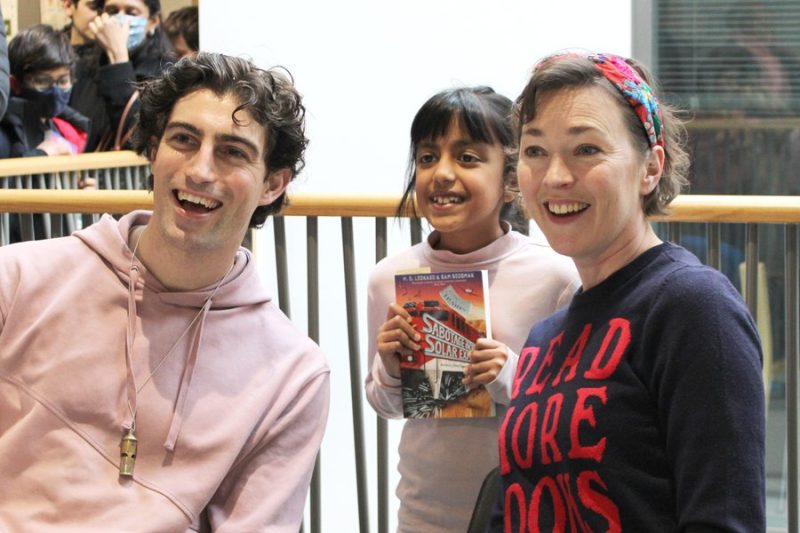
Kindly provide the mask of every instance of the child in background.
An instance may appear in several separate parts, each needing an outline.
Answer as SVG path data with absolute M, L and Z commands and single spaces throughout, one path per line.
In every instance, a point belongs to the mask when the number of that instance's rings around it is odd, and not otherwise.
M 409 178 L 398 212 L 410 205 L 415 194 L 417 208 L 433 228 L 426 241 L 379 262 L 370 276 L 368 295 L 368 373 L 365 384 L 367 399 L 377 412 L 386 419 L 403 417 L 399 357 L 417 348 L 418 332 L 413 331 L 408 313 L 395 303 L 394 275 L 400 271 L 430 267 L 432 272 L 488 269 L 493 339 L 478 339 L 463 381 L 470 387 L 485 385 L 497 406 L 497 417 L 473 418 L 410 419 L 405 422 L 399 447 L 401 479 L 396 491 L 400 504 L 398 532 L 465 532 L 482 480 L 498 463 L 497 434 L 510 394 L 518 354 L 532 325 L 568 302 L 579 283 L 575 268 L 569 260 L 513 230 L 507 221 L 517 196 L 513 133 L 510 121 L 511 101 L 487 87 L 448 89 L 430 98 L 418 112 L 412 124 Z
M 187 7 L 176 10 L 171 13 L 164 22 L 164 30 L 172 45 L 175 55 L 178 59 L 196 54 L 199 49 L 199 37 L 198 33 L 199 25 L 199 14 L 197 6 L 187 6 Z
M 10 144 L 10 157 L 76 154 L 84 151 L 90 123 L 87 118 L 68 106 L 72 85 L 71 71 L 75 58 L 67 36 L 49 26 L 40 24 L 32 26 L 18 33 L 9 43 L 8 50 L 11 76 L 10 80 L 12 94 L 7 111 L 0 125 Z

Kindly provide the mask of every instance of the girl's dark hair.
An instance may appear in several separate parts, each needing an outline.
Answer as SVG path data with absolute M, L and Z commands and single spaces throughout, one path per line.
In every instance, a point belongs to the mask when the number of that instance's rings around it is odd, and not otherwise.
M 514 108 L 514 119 L 515 137 L 519 140 L 522 126 L 535 118 L 537 108 L 544 98 L 560 91 L 592 86 L 600 86 L 616 101 L 625 121 L 630 139 L 644 154 L 649 148 L 649 143 L 640 119 L 622 94 L 600 72 L 589 58 L 573 54 L 552 56 L 544 59 L 535 67 L 531 78 L 516 101 Z M 659 99 L 659 105 L 662 110 L 665 159 L 662 175 L 656 188 L 643 199 L 643 209 L 646 216 L 666 213 L 668 204 L 688 185 L 687 175 L 690 161 L 686 148 L 686 130 L 683 122 L 678 116 L 677 111 Z M 636 70 L 645 82 L 651 87 L 658 98 L 656 82 L 645 67 L 631 59 L 626 59 L 627 63 Z
M 195 91 L 207 89 L 218 95 L 234 95 L 240 103 L 233 113 L 232 120 L 239 124 L 236 114 L 241 111 L 246 112 L 265 129 L 267 142 L 263 150 L 267 172 L 286 168 L 292 171 L 292 180 L 304 165 L 304 153 L 307 143 L 305 135 L 305 108 L 288 72 L 280 69 L 261 70 L 248 60 L 216 53 L 199 52 L 195 57 L 186 57 L 167 67 L 160 78 L 140 83 L 141 101 L 138 123 L 133 135 L 132 143 L 137 152 L 149 158 L 159 143 L 177 101 Z M 257 208 L 251 218 L 250 227 L 259 227 L 264 223 L 268 215 L 279 211 L 285 202 L 285 192 L 272 203 Z
M 506 188 L 517 191 L 515 137 L 511 122 L 512 103 L 510 99 L 496 92 L 488 86 L 454 88 L 442 91 L 429 98 L 418 111 L 413 120 L 410 133 L 411 141 L 406 184 L 404 192 L 396 212 L 398 217 L 409 212 L 418 217 L 415 207 L 414 198 L 416 179 L 416 150 L 420 143 L 424 141 L 437 139 L 446 135 L 454 120 L 457 120 L 460 127 L 469 138 L 476 142 L 501 145 L 506 153 L 503 181 Z M 500 215 L 501 220 L 508 221 L 514 229 L 527 233 L 527 219 L 522 213 L 517 201 L 512 201 L 504 205 Z
M 8 54 L 10 66 L 10 73 L 22 84 L 25 75 L 32 73 L 66 66 L 71 68 L 75 60 L 75 56 L 67 35 L 45 24 L 37 24 L 20 31 L 8 44 Z

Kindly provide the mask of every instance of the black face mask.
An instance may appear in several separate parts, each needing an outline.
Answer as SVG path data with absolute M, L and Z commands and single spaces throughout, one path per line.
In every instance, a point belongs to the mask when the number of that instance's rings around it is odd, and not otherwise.
M 71 89 L 63 89 L 53 86 L 43 91 L 23 87 L 19 96 L 28 101 L 29 103 L 36 111 L 37 116 L 42 118 L 49 119 L 59 115 L 65 109 L 70 99 Z

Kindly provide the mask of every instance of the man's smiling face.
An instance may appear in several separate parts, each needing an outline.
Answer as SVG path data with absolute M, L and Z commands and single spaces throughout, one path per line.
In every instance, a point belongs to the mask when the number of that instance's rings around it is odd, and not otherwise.
M 158 233 L 160 241 L 188 252 L 195 250 L 202 252 L 229 250 L 233 242 L 237 247 L 247 231 L 251 217 L 256 207 L 270 203 L 279 197 L 289 182 L 284 177 L 285 169 L 269 174 L 265 163 L 266 129 L 245 111 L 236 112 L 236 123 L 233 114 L 240 102 L 233 93 L 219 95 L 207 89 L 199 89 L 183 97 L 176 102 L 157 147 L 151 155 L 153 179 L 154 211 L 151 224 Z

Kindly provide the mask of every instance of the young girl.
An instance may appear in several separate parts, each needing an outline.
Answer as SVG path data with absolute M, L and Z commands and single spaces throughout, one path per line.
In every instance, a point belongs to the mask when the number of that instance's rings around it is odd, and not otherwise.
M 493 339 L 480 339 L 471 354 L 471 363 L 466 369 L 464 383 L 471 387 L 485 385 L 497 406 L 497 417 L 469 418 L 410 419 L 405 422 L 399 449 L 401 480 L 397 489 L 400 504 L 398 532 L 465 532 L 483 477 L 498 464 L 497 433 L 508 400 L 519 352 L 533 323 L 555 311 L 569 300 L 579 283 L 575 269 L 568 259 L 514 231 L 505 219 L 515 199 L 516 182 L 512 127 L 510 123 L 511 101 L 487 87 L 450 89 L 433 96 L 420 108 L 412 124 L 409 179 L 400 207 L 408 205 L 414 192 L 417 208 L 433 228 L 426 241 L 380 262 L 371 273 L 368 292 L 369 370 L 365 385 L 368 401 L 380 415 L 390 419 L 403 417 L 399 357 L 418 347 L 419 335 L 409 323 L 410 317 L 395 301 L 394 275 L 400 271 L 429 267 L 431 271 L 488 270 L 489 277 Z

